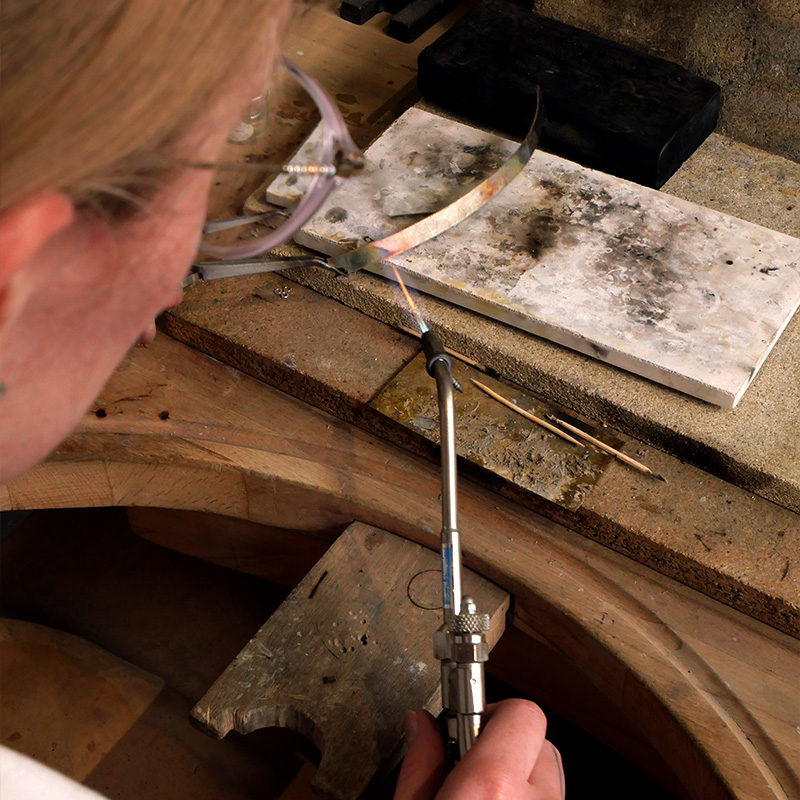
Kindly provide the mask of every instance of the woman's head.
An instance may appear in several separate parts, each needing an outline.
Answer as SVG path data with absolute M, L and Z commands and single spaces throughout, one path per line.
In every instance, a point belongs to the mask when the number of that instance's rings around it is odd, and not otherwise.
M 250 98 L 261 91 L 288 14 L 288 0 L 82 0 L 4 0 L 2 25 L 3 77 L 0 99 L 0 378 L 4 388 L 0 403 L 0 481 L 7 481 L 46 455 L 73 427 L 118 362 L 152 317 L 174 301 L 199 239 L 210 182 L 209 172 L 168 166 L 177 159 L 215 161 L 226 136 Z M 102 212 L 102 205 L 121 194 L 143 194 L 143 203 L 122 216 Z
M 149 175 L 174 148 L 177 139 L 201 116 L 214 96 L 247 61 L 262 74 L 282 30 L 287 4 L 282 0 L 83 0 L 4 0 L 2 26 L 3 77 L 0 111 L 3 136 L 0 142 L 0 210 L 8 207 L 32 191 L 58 186 L 80 201 L 105 190 L 135 185 L 142 174 Z

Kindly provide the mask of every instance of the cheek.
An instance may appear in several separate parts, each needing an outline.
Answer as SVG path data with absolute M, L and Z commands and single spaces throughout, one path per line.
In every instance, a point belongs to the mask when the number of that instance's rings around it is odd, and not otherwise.
M 180 301 L 182 295 L 181 282 L 188 272 L 195 256 L 201 239 L 202 213 L 195 219 L 179 218 L 167 229 L 162 231 L 152 239 L 146 255 L 140 260 L 135 272 L 146 286 L 146 292 L 152 313 L 158 313 Z
M 136 304 L 147 317 L 155 316 L 166 308 L 176 304 L 182 297 L 181 282 L 189 270 L 200 241 L 206 206 L 207 181 L 203 181 L 199 187 L 195 180 L 187 182 L 195 189 L 187 192 L 173 187 L 171 201 L 159 203 L 160 210 L 153 212 L 148 219 L 128 230 L 123 237 L 119 257 L 126 265 L 124 269 L 141 302 Z

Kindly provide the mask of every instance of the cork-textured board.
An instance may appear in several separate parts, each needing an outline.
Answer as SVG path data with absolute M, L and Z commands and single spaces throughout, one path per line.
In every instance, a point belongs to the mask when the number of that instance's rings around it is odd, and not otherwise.
M 540 152 L 513 183 L 468 220 L 431 241 L 374 268 L 378 274 L 390 274 L 393 263 L 411 286 L 720 406 L 735 407 L 800 303 L 800 240 Z M 327 255 L 394 232 L 453 199 L 506 159 L 516 146 L 514 142 L 413 107 L 367 150 L 373 179 L 347 181 L 296 240 Z M 298 188 L 282 177 L 269 188 L 268 200 L 289 203 L 297 198 Z M 306 160 L 309 153 L 301 151 L 296 158 Z

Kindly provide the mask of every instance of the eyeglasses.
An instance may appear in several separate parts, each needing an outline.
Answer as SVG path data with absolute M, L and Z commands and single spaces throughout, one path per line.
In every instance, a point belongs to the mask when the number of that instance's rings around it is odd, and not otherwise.
M 268 174 L 308 175 L 312 178 L 308 189 L 283 224 L 273 231 L 242 245 L 217 245 L 202 241 L 200 251 L 218 259 L 251 258 L 260 255 L 289 240 L 317 211 L 333 191 L 345 179 L 359 173 L 365 165 L 364 153 L 354 143 L 336 103 L 319 82 L 295 64 L 282 58 L 282 64 L 289 74 L 309 95 L 319 111 L 322 122 L 322 141 L 317 163 L 309 164 L 278 164 L 260 163 L 257 159 L 244 163 L 191 162 L 191 166 L 198 168 L 252 170 Z M 202 233 L 207 234 L 260 221 L 272 216 L 287 212 L 275 210 L 261 214 L 235 217 L 222 220 L 206 222 Z
M 541 98 L 538 88 L 536 110 L 530 130 L 516 149 L 500 167 L 451 203 L 405 228 L 375 241 L 370 239 L 353 249 L 328 258 L 313 255 L 260 258 L 253 257 L 289 239 L 309 220 L 332 191 L 344 178 L 361 170 L 366 162 L 363 155 L 354 144 L 333 102 L 314 81 L 314 99 L 325 119 L 321 98 L 326 98 L 339 119 L 338 134 L 330 129 L 324 133 L 326 165 L 267 167 L 274 172 L 303 173 L 315 175 L 314 181 L 286 224 L 269 236 L 244 246 L 221 247 L 204 244 L 204 251 L 224 260 L 195 263 L 183 283 L 184 288 L 199 280 L 207 280 L 281 270 L 291 267 L 318 266 L 342 275 L 372 267 L 379 262 L 413 248 L 455 226 L 475 212 L 512 181 L 526 166 L 537 147 L 543 125 Z M 206 232 L 255 221 L 279 212 L 271 211 L 261 214 L 206 224 Z M 296 77 L 310 78 L 292 65 Z M 323 176 L 327 179 L 322 185 L 317 179 Z

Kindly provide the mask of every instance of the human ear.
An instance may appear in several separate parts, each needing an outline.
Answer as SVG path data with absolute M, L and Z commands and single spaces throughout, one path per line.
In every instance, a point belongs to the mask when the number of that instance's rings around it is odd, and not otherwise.
M 13 320 L 24 296 L 24 287 L 36 256 L 42 247 L 73 222 L 75 214 L 74 202 L 61 190 L 45 190 L 22 200 L 0 213 L 0 332 Z

